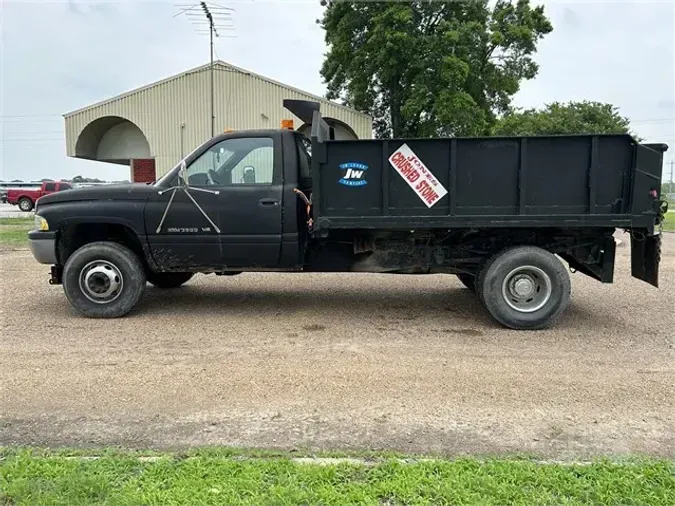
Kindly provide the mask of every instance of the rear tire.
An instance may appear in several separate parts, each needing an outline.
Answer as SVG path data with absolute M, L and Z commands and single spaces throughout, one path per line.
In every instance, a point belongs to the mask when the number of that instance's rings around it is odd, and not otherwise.
M 488 261 L 478 277 L 478 291 L 482 302 L 494 318 L 504 326 L 518 330 L 534 330 L 548 327 L 562 314 L 569 304 L 571 289 L 569 274 L 557 257 L 544 249 L 536 247 L 525 246 L 510 248 L 497 254 Z
M 24 197 L 19 200 L 18 205 L 19 209 L 24 212 L 29 212 L 33 209 L 34 205 L 32 200 L 26 197 Z
M 83 316 L 94 318 L 115 318 L 123 316 L 130 312 L 142 297 L 146 284 L 146 276 L 142 263 L 135 253 L 121 244 L 106 241 L 90 243 L 76 250 L 69 258 L 64 266 L 63 277 L 64 292 L 74 309 Z
M 476 276 L 464 273 L 460 273 L 462 274 L 457 274 L 457 277 L 462 284 L 467 288 L 473 292 L 476 292 Z
M 179 287 L 191 279 L 194 275 L 194 273 L 184 272 L 164 272 L 160 273 L 152 272 L 147 273 L 147 281 L 157 288 L 164 289 L 171 289 Z

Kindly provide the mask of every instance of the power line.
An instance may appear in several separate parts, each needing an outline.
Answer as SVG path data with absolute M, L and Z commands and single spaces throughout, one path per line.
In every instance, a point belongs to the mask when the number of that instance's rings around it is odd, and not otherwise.
M 9 135 L 30 136 L 38 134 L 41 135 L 64 134 L 63 130 L 52 130 L 50 131 L 38 131 L 40 132 L 32 131 L 16 132 L 6 131 L 4 134 Z
M 20 146 L 23 143 L 46 142 L 54 142 L 56 141 L 61 142 L 65 142 L 65 138 L 56 138 L 52 139 L 48 138 L 42 138 L 44 139 L 37 138 L 39 139 L 11 139 L 7 140 L 3 139 L 0 139 L 0 143 L 5 144 L 19 143 Z
M 52 117 L 57 116 L 61 117 L 63 115 L 57 114 L 39 114 L 31 115 L 33 114 L 29 114 L 27 115 L 0 115 L 0 118 L 22 118 L 43 117 Z

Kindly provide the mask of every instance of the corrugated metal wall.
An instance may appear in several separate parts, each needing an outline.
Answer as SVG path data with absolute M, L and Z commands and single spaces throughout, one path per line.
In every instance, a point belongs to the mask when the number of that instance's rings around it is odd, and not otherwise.
M 76 156 L 76 144 L 79 135 L 88 124 L 97 119 L 108 116 L 120 116 L 136 124 L 146 136 L 150 146 L 151 154 L 156 160 L 157 175 L 161 176 L 176 164 L 179 159 L 210 137 L 210 68 L 206 66 L 120 97 L 70 114 L 65 116 L 67 151 L 68 156 Z M 294 99 L 317 100 L 314 96 L 281 85 L 223 64 L 217 64 L 214 73 L 216 135 L 227 129 L 279 128 L 281 120 L 294 116 L 283 107 L 283 100 L 287 98 Z M 321 109 L 324 116 L 338 119 L 351 126 L 359 138 L 372 138 L 372 119 L 351 109 L 321 99 Z M 296 129 L 303 124 L 298 118 L 294 118 Z

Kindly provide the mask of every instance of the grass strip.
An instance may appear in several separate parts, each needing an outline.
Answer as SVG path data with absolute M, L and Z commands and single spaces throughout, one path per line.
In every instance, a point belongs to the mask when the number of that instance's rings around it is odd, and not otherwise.
M 189 457 L 171 454 L 156 454 L 154 459 L 140 459 L 137 454 L 120 452 L 102 454 L 99 458 L 74 458 L 58 452 L 22 450 L 5 451 L 0 461 L 0 504 L 25 505 L 81 505 L 102 504 L 117 505 L 240 504 L 263 505 L 320 504 L 332 505 L 351 504 L 428 504 L 523 505 L 566 504 L 634 504 L 675 505 L 675 463 L 661 460 L 596 461 L 582 464 L 566 463 L 544 464 L 526 460 L 478 459 L 403 461 L 389 457 L 372 459 L 365 465 L 350 461 L 331 465 L 295 461 L 289 457 L 250 458 L 219 456 L 214 451 L 191 451 Z
M 7 247 L 12 248 L 23 247 L 27 247 L 28 242 L 27 233 L 34 228 L 34 220 L 25 218 L 0 218 L 0 247 Z
M 19 218 L 0 218 L 0 225 L 16 225 L 25 226 L 30 228 L 33 227 L 34 221 L 33 217 L 29 218 L 17 217 Z
M 675 212 L 669 212 L 665 214 L 665 219 L 663 223 L 663 229 L 664 231 L 675 232 Z M 671 208 L 675 210 L 675 207 Z

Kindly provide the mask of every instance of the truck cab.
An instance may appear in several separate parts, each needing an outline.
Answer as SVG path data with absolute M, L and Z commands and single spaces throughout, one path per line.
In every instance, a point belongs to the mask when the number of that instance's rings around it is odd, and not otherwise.
M 306 220 L 305 209 L 294 190 L 310 192 L 308 143 L 304 136 L 291 130 L 260 130 L 228 133 L 212 139 L 187 157 L 183 167 L 177 167 L 154 184 L 148 197 L 143 216 L 148 245 L 155 263 L 160 270 L 171 271 L 190 269 L 227 270 L 243 268 L 264 269 L 299 269 L 303 261 L 299 245 Z

